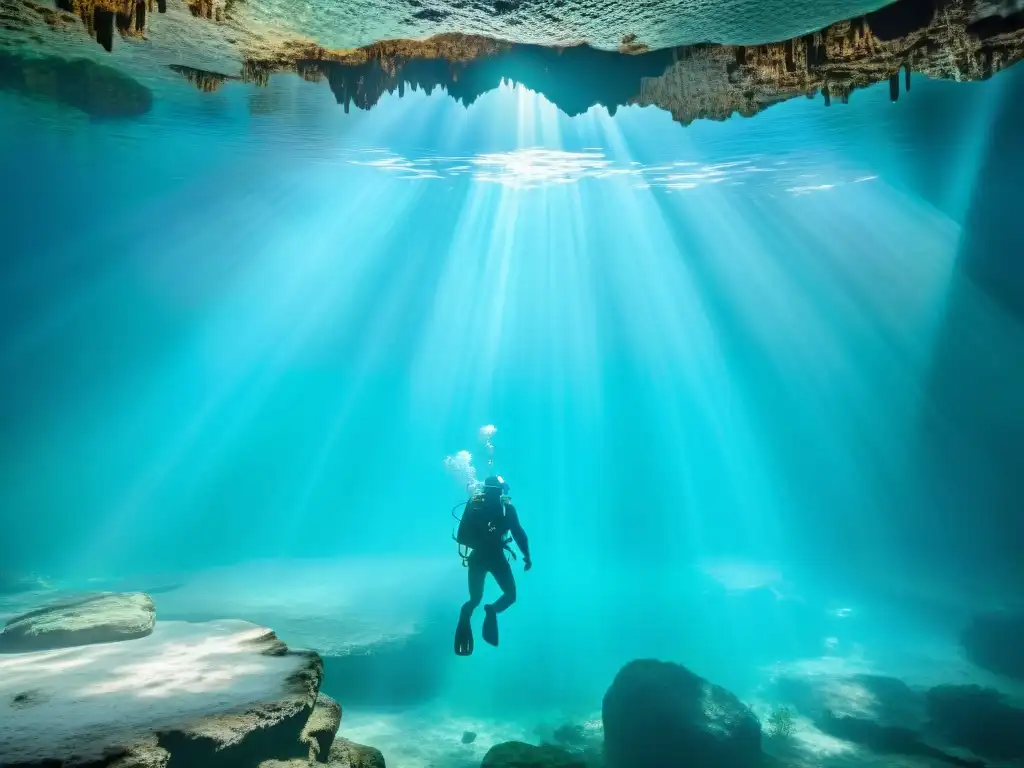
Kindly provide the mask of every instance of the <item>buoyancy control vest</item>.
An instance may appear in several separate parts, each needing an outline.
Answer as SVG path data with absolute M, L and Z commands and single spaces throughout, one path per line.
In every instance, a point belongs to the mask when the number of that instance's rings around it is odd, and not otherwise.
M 495 498 L 483 493 L 476 493 L 466 502 L 455 539 L 460 545 L 473 549 L 491 548 L 500 550 L 504 548 L 509 527 L 505 515 L 505 505 L 500 497 Z

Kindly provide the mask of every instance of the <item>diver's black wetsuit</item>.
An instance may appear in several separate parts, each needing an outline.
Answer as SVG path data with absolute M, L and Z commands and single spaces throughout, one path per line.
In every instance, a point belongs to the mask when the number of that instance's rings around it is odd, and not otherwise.
M 527 535 L 521 525 L 514 506 L 508 503 L 505 507 L 504 527 L 494 539 L 493 544 L 473 550 L 468 559 L 468 572 L 469 600 L 463 605 L 462 612 L 463 617 L 469 617 L 482 601 L 486 576 L 490 572 L 493 576 L 504 594 L 490 607 L 496 613 L 501 613 L 509 608 L 516 600 L 516 582 L 510 564 L 506 558 L 506 551 L 502 542 L 506 533 L 511 533 L 515 543 L 523 555 L 525 563 L 530 564 L 530 558 Z

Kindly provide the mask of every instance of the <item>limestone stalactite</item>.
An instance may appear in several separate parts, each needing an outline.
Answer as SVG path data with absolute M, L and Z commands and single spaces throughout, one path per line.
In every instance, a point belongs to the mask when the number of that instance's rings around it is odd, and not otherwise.
M 857 89 L 888 80 L 892 100 L 900 98 L 899 77 L 903 70 L 905 91 L 910 91 L 911 72 L 958 81 L 986 79 L 1024 57 L 1024 12 L 1006 16 L 982 0 L 900 0 L 882 10 L 789 40 L 754 46 L 705 44 L 629 54 L 592 49 L 584 45 L 559 48 L 517 44 L 452 33 L 422 41 L 392 40 L 353 50 L 333 51 L 299 42 L 258 49 L 246 59 L 241 78 L 263 86 L 274 72 L 293 71 L 310 80 L 327 79 L 338 102 L 346 108 L 371 109 L 385 93 L 441 88 L 466 105 L 507 79 L 536 90 L 569 114 L 578 114 L 598 103 L 612 111 L 623 105 L 656 106 L 669 111 L 683 125 L 698 119 L 724 120 L 734 114 L 751 116 L 772 105 L 799 96 L 846 104 Z

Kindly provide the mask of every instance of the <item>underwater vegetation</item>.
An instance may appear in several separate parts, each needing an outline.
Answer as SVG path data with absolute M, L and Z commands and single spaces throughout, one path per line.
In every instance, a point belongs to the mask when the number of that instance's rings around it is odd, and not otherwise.
M 767 721 L 765 731 L 769 738 L 784 740 L 791 738 L 794 732 L 794 721 L 792 712 L 787 706 L 774 707 Z

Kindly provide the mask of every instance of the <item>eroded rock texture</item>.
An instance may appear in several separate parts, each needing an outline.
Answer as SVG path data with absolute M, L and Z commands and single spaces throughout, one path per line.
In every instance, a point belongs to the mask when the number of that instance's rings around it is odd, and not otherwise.
M 888 80 L 892 99 L 898 99 L 901 89 L 910 90 L 910 72 L 959 81 L 987 79 L 998 71 L 1019 61 L 1024 53 L 1024 14 L 1003 17 L 992 8 L 967 0 L 954 0 L 948 3 L 904 0 L 873 14 L 833 25 L 820 32 L 782 42 L 759 46 L 700 46 L 678 50 L 678 59 L 662 76 L 644 80 L 637 103 L 667 108 L 676 120 L 685 124 L 699 118 L 725 119 L 735 112 L 748 117 L 773 104 L 799 96 L 822 95 L 826 106 L 835 101 L 847 103 L 853 90 Z
M 310 747 L 302 735 L 313 711 L 323 673 L 320 657 L 313 652 L 291 651 L 270 630 L 237 620 L 202 623 L 158 622 L 151 634 L 140 639 L 0 656 L 0 764 L 26 768 L 73 764 L 82 768 L 129 768 L 193 766 L 254 766 L 267 759 L 309 759 Z
M 731 692 L 706 680 L 678 664 L 653 660 L 637 660 L 629 663 L 619 671 L 604 697 L 602 710 L 607 768 L 732 768 L 756 765 L 761 757 L 761 726 L 756 716 Z
M 340 105 L 371 109 L 386 92 L 402 94 L 407 90 L 442 88 L 466 105 L 507 79 L 538 91 L 568 114 L 578 114 L 599 103 L 612 111 L 625 104 L 652 105 L 670 111 L 676 120 L 686 125 L 696 119 L 725 119 L 736 113 L 749 117 L 774 104 L 799 96 L 822 96 L 824 103 L 847 102 L 854 90 L 887 80 L 893 100 L 910 87 L 911 72 L 957 81 L 986 79 L 1024 56 L 1024 12 L 1004 15 L 1000 6 L 979 0 L 901 0 L 882 10 L 793 39 L 758 46 L 698 45 L 631 54 L 603 51 L 582 45 L 563 48 L 523 45 L 458 34 L 443 35 L 424 41 L 387 41 L 351 51 L 335 51 L 295 42 L 250 51 L 241 74 L 244 80 L 264 85 L 274 71 L 295 71 L 309 80 L 326 79 Z
M 115 30 L 125 37 L 143 37 L 146 27 L 147 13 L 157 10 L 163 13 L 166 9 L 166 0 L 159 0 L 159 8 L 155 0 L 56 0 L 56 5 L 60 10 L 77 15 L 82 21 L 87 31 L 108 51 L 112 50 Z

